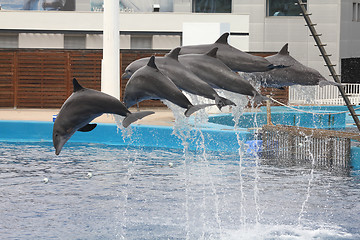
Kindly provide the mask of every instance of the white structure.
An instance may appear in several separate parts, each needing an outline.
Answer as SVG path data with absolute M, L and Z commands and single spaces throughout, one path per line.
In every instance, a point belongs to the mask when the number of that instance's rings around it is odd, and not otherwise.
M 104 6 L 103 23 L 103 55 L 101 77 L 101 91 L 110 95 L 120 100 L 120 56 L 119 52 L 120 48 L 119 35 L 119 5 L 116 1 L 110 0 L 105 0 Z

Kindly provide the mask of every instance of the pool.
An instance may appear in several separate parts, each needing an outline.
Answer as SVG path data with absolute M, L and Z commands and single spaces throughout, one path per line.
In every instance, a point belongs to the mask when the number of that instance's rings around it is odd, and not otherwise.
M 299 166 L 282 167 L 265 164 L 260 159 L 246 155 L 242 156 L 235 152 L 217 152 L 204 150 L 203 145 L 194 150 L 169 148 L 137 147 L 91 143 L 68 142 L 60 156 L 55 156 L 51 142 L 20 142 L 2 141 L 0 145 L 0 200 L 1 204 L 0 239 L 7 239 L 360 239 L 360 231 L 358 224 L 360 220 L 360 175 L 358 171 L 352 171 L 350 175 L 335 175 L 326 171 L 316 170 Z

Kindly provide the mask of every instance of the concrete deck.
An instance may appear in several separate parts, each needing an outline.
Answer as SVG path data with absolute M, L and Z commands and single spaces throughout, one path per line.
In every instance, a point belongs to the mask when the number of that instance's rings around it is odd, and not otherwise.
M 0 120 L 17 120 L 22 121 L 20 120 L 29 121 L 52 121 L 52 116 L 58 113 L 60 109 L 18 109 L 4 108 L 0 108 Z M 174 118 L 172 111 L 166 108 L 160 108 L 156 109 L 141 109 L 142 111 L 146 110 L 150 110 L 155 112 L 155 114 L 150 115 L 136 122 L 138 124 L 148 125 L 152 125 L 173 126 Z M 104 114 L 96 119 L 92 122 L 99 123 L 115 123 L 114 117 L 110 114 Z M 136 111 L 136 109 L 131 109 L 131 111 Z

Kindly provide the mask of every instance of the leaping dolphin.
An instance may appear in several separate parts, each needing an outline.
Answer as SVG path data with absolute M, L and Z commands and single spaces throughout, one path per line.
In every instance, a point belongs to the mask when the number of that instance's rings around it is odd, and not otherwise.
M 281 88 L 286 86 L 299 85 L 318 85 L 322 86 L 327 85 L 335 85 L 337 86 L 341 84 L 329 81 L 322 76 L 318 71 L 312 68 L 306 66 L 302 64 L 295 59 L 289 54 L 288 47 L 288 43 L 286 43 L 278 53 L 274 55 L 265 58 L 273 64 L 286 64 L 290 67 L 279 69 L 275 69 L 268 72 L 260 73 L 253 73 L 249 75 L 255 76 L 255 81 L 260 81 L 263 86 L 268 87 Z
M 58 156 L 64 145 L 76 131 L 88 132 L 92 130 L 96 127 L 96 124 L 88 124 L 94 119 L 105 113 L 117 114 L 125 117 L 122 123 L 123 127 L 128 127 L 133 122 L 154 113 L 151 111 L 147 111 L 132 113 L 124 106 L 124 104 L 114 97 L 96 90 L 85 88 L 81 86 L 75 78 L 73 80 L 73 85 L 74 89 L 72 94 L 63 104 L 58 114 L 53 127 L 53 144 L 55 148 L 55 154 Z
M 128 108 L 143 100 L 156 99 L 164 99 L 169 101 L 183 108 L 187 109 L 185 112 L 185 116 L 189 116 L 196 111 L 209 106 L 215 105 L 213 104 L 192 105 L 190 101 L 186 97 L 173 82 L 158 69 L 155 63 L 155 57 L 151 56 L 147 64 L 136 71 L 131 77 L 127 83 L 125 88 L 124 99 L 123 101 Z
M 180 55 L 189 54 L 204 54 L 208 52 L 216 47 L 218 47 L 217 58 L 227 65 L 228 67 L 234 71 L 247 72 L 263 72 L 268 71 L 275 68 L 282 68 L 286 66 L 282 65 L 277 66 L 271 63 L 266 59 L 260 56 L 256 56 L 251 54 L 246 53 L 230 45 L 228 42 L 229 33 L 224 33 L 215 43 L 211 44 L 192 45 L 186 46 L 181 47 Z
M 213 87 L 222 89 L 236 93 L 244 95 L 253 96 L 256 103 L 267 99 L 256 91 L 256 90 L 249 82 L 233 71 L 221 61 L 217 59 L 216 55 L 218 48 L 216 47 L 205 54 L 188 54 L 179 56 L 179 61 L 187 67 L 198 76 L 209 84 Z
M 229 100 L 218 95 L 218 93 L 207 83 L 201 79 L 178 61 L 178 55 L 181 48 L 175 48 L 163 57 L 155 57 L 155 64 L 163 74 L 171 79 L 176 86 L 180 89 L 196 95 L 202 96 L 210 99 L 215 100 L 217 107 L 221 110 L 222 106 L 232 105 L 236 106 L 236 104 Z M 128 78 L 137 70 L 141 67 L 146 65 L 150 58 L 143 58 L 137 60 L 133 62 L 127 66 L 123 75 L 124 79 Z

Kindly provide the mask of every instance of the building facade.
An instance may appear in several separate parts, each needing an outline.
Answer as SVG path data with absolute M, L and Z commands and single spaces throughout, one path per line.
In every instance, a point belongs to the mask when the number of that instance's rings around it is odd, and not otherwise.
M 280 50 L 285 43 L 289 43 L 289 50 L 291 55 L 304 64 L 320 71 L 327 78 L 329 74 L 316 47 L 302 16 L 299 15 L 300 11 L 294 0 L 230 0 L 218 1 L 182 0 L 160 0 L 148 1 L 140 0 L 130 1 L 120 0 L 120 49 L 170 49 L 182 45 L 183 32 L 182 24 L 191 22 L 226 23 L 230 24 L 231 44 L 245 51 L 258 52 L 272 52 Z M 76 2 L 74 11 L 51 11 L 40 7 L 43 0 L 37 0 L 37 11 L 26 11 L 20 10 L 13 6 L 6 5 L 7 0 L 0 0 L 2 7 L 0 14 L 0 48 L 54 48 L 77 49 L 102 49 L 102 0 L 70 0 Z M 306 0 L 306 6 L 311 15 L 312 21 L 317 24 L 316 29 L 321 35 L 322 41 L 327 44 L 326 49 L 333 63 L 337 65 L 337 71 L 344 74 L 342 81 L 349 82 L 355 82 L 360 81 L 358 67 L 360 63 L 360 0 Z M 25 2 L 19 0 L 20 5 Z

